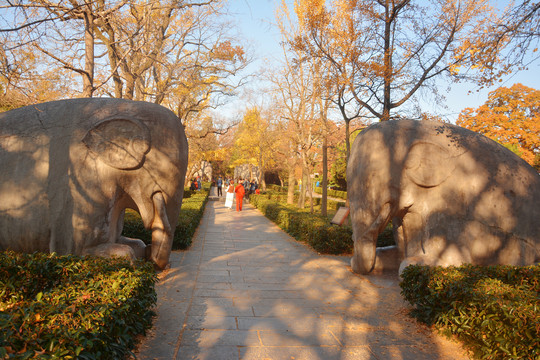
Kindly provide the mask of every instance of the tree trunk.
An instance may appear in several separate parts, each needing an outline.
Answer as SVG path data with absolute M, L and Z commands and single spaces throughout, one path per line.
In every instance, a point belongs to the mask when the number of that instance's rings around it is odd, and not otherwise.
M 305 194 L 304 187 L 305 187 L 304 178 L 304 167 L 302 163 L 302 171 L 301 180 L 300 178 L 301 183 L 299 185 L 299 195 L 297 203 L 297 207 L 301 209 L 303 209 L 305 205 L 305 196 L 302 194 Z
M 345 121 L 346 139 L 346 163 L 348 164 L 350 156 L 350 119 Z M 348 191 L 346 197 L 346 206 L 349 207 Z M 348 182 L 347 185 L 348 187 Z
M 92 13 L 92 9 L 88 9 L 88 10 L 84 12 L 85 30 L 85 71 L 83 74 L 83 97 L 92 97 L 94 89 L 94 14 Z
M 313 215 L 314 211 L 313 194 L 313 185 L 311 179 L 311 174 L 308 174 L 307 179 L 306 185 L 309 186 L 305 189 L 309 191 L 310 205 L 310 211 Z
M 307 187 L 308 185 L 308 171 L 306 161 L 306 155 L 302 153 L 302 182 L 300 190 L 298 202 L 297 207 L 301 209 L 305 207 Z
M 287 200 L 287 204 L 291 204 L 291 206 L 294 202 L 294 195 L 295 181 L 294 170 L 294 166 L 290 168 L 289 169 L 288 189 Z
M 327 217 L 327 186 L 328 178 L 327 180 L 328 165 L 328 161 L 327 154 L 328 150 L 327 141 L 327 134 L 325 134 L 323 141 L 322 156 L 323 160 L 323 164 L 322 185 L 321 183 L 322 188 L 321 211 L 321 215 Z
M 107 20 L 105 20 L 105 31 L 108 37 L 106 37 L 98 31 L 97 34 L 99 39 L 105 43 L 107 47 L 108 51 L 107 51 L 111 69 L 112 69 L 112 76 L 114 87 L 114 98 L 122 98 L 123 83 L 118 70 L 119 61 L 121 60 L 118 54 L 118 47 L 116 43 L 116 37 L 115 32 L 113 28 Z
M 390 7 L 388 0 L 386 2 L 385 8 L 386 13 L 385 18 L 384 49 L 384 78 L 383 101 L 383 109 L 382 116 L 380 121 L 388 121 L 390 117 L 391 97 L 391 90 L 392 78 L 393 74 L 391 41 L 392 29 L 391 30 L 392 22 L 392 18 L 390 14 L 389 5 Z
M 264 172 L 262 157 L 262 151 L 261 154 L 259 156 L 258 167 L 259 165 L 259 176 L 258 181 L 259 187 L 263 189 L 264 190 L 266 190 L 266 186 Z
M 125 89 L 125 93 L 124 97 L 127 99 L 132 100 L 134 99 L 135 87 L 135 77 L 130 73 L 124 72 L 125 84 L 126 84 Z

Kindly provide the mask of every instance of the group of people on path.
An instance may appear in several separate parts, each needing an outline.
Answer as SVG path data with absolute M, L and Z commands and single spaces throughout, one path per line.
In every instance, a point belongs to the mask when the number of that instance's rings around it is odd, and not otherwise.
M 195 178 L 193 178 L 191 179 L 190 190 L 195 191 L 200 191 L 202 188 L 202 183 L 200 175 Z
M 241 178 L 234 181 L 227 179 L 223 180 L 220 175 L 216 182 L 218 196 L 222 196 L 222 189 L 224 184 L 227 188 L 225 206 L 232 210 L 234 199 L 236 196 L 236 211 L 242 211 L 243 199 L 248 197 L 251 193 L 259 193 L 258 184 L 254 179 L 250 182 Z

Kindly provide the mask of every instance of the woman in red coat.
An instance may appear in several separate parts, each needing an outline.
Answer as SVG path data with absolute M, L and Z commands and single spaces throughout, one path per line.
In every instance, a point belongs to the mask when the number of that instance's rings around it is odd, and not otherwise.
M 242 211 L 242 207 L 243 197 L 245 193 L 245 190 L 242 184 L 242 179 L 239 179 L 238 184 L 235 188 L 236 198 L 236 210 L 238 211 Z

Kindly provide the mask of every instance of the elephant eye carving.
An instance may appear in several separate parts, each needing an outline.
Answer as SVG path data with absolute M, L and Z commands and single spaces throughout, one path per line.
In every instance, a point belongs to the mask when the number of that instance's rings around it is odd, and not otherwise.
M 405 165 L 405 171 L 408 177 L 416 184 L 423 187 L 433 187 L 438 185 L 448 178 L 454 169 L 455 165 L 452 160 L 449 151 L 445 148 L 437 144 L 426 142 L 419 142 L 412 145 L 409 151 Z
M 110 166 L 125 170 L 138 168 L 144 163 L 145 155 L 149 151 L 151 146 L 150 139 L 150 132 L 146 125 L 134 120 L 126 119 L 114 119 L 102 122 L 97 125 L 86 134 L 82 141 L 90 150 L 98 155 L 100 159 Z

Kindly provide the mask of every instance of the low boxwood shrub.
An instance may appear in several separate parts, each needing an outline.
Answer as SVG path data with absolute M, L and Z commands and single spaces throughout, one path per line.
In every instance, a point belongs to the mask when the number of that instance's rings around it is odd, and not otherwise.
M 455 335 L 478 359 L 540 359 L 540 265 L 523 267 L 513 266 L 480 266 L 466 265 L 446 268 L 411 265 L 402 272 L 401 292 L 405 299 L 414 306 L 411 315 L 428 324 L 433 325 L 448 335 Z
M 184 191 L 184 195 L 180 212 L 173 240 L 173 249 L 177 250 L 182 249 L 187 249 L 191 244 L 194 233 L 203 215 L 205 206 L 208 200 L 210 185 L 209 183 L 203 183 L 203 189 L 200 191 L 190 191 L 188 187 Z M 150 244 L 152 235 L 151 230 L 145 229 L 141 218 L 137 212 L 127 208 L 124 219 L 124 227 L 122 235 L 132 238 L 137 238 L 143 240 L 146 244 Z
M 137 336 L 143 335 L 151 325 L 153 314 L 152 309 L 157 299 L 154 287 L 157 277 L 153 265 L 146 262 L 130 263 L 127 259 L 119 258 L 107 259 L 95 257 L 59 256 L 55 254 L 36 253 L 32 254 L 20 254 L 12 252 L 0 252 L 0 358 L 19 359 L 37 358 L 44 359 L 119 359 L 126 358 L 135 344 Z
M 287 193 L 288 187 L 284 186 L 284 187 L 279 186 L 281 185 L 271 184 L 267 184 L 266 187 L 267 190 L 274 192 L 280 192 Z
M 308 244 L 317 251 L 321 253 L 332 254 L 351 254 L 353 249 L 352 234 L 352 228 L 346 225 L 342 226 L 338 226 L 330 223 L 329 219 L 316 214 L 312 214 L 308 210 L 300 209 L 293 205 L 286 204 L 287 195 L 270 191 L 257 195 L 250 195 L 250 203 L 259 209 L 264 215 L 297 240 Z M 380 235 L 377 241 L 377 247 L 393 245 L 395 244 L 392 236 L 391 226 Z M 343 204 L 339 202 L 332 202 L 336 204 L 336 210 Z
M 347 198 L 347 192 L 343 191 L 328 189 L 327 192 L 328 197 L 331 197 L 346 200 Z M 278 185 L 272 184 L 268 184 L 267 186 L 267 190 L 272 192 L 275 193 L 282 193 L 286 195 L 288 187 L 286 186 L 282 187 Z M 315 187 L 314 186 L 313 191 L 318 194 L 322 194 L 322 188 L 320 187 Z M 298 191 L 298 188 L 295 189 Z
M 328 199 L 327 200 L 327 209 L 337 211 L 340 207 L 345 206 L 345 201 L 339 201 Z M 314 206 L 320 206 L 322 202 L 322 198 L 314 197 L 313 198 L 313 202 Z M 310 202 L 309 196 L 306 200 L 307 203 L 305 207 L 309 207 L 309 200 Z M 299 196 L 295 196 L 296 201 L 298 197 Z
M 329 197 L 338 198 L 346 200 L 347 198 L 347 192 L 345 191 L 341 191 L 337 190 L 327 189 L 327 194 Z M 314 190 L 315 193 L 322 194 L 322 188 L 320 187 L 315 187 Z
M 318 252 L 330 254 L 343 254 L 352 252 L 352 229 L 348 226 L 339 227 L 329 223 L 328 219 L 316 214 L 312 214 L 305 210 L 301 210 L 292 205 L 277 201 L 276 195 L 271 193 L 257 195 L 250 195 L 250 203 L 256 207 L 267 217 L 285 231 L 299 241 L 307 243 Z M 283 200 L 286 201 L 286 194 Z
M 193 193 L 188 199 L 184 198 L 182 204 L 177 226 L 176 227 L 173 242 L 173 249 L 187 249 L 191 245 L 193 236 L 202 218 L 207 201 L 208 203 L 209 188 L 203 187 L 203 190 Z

